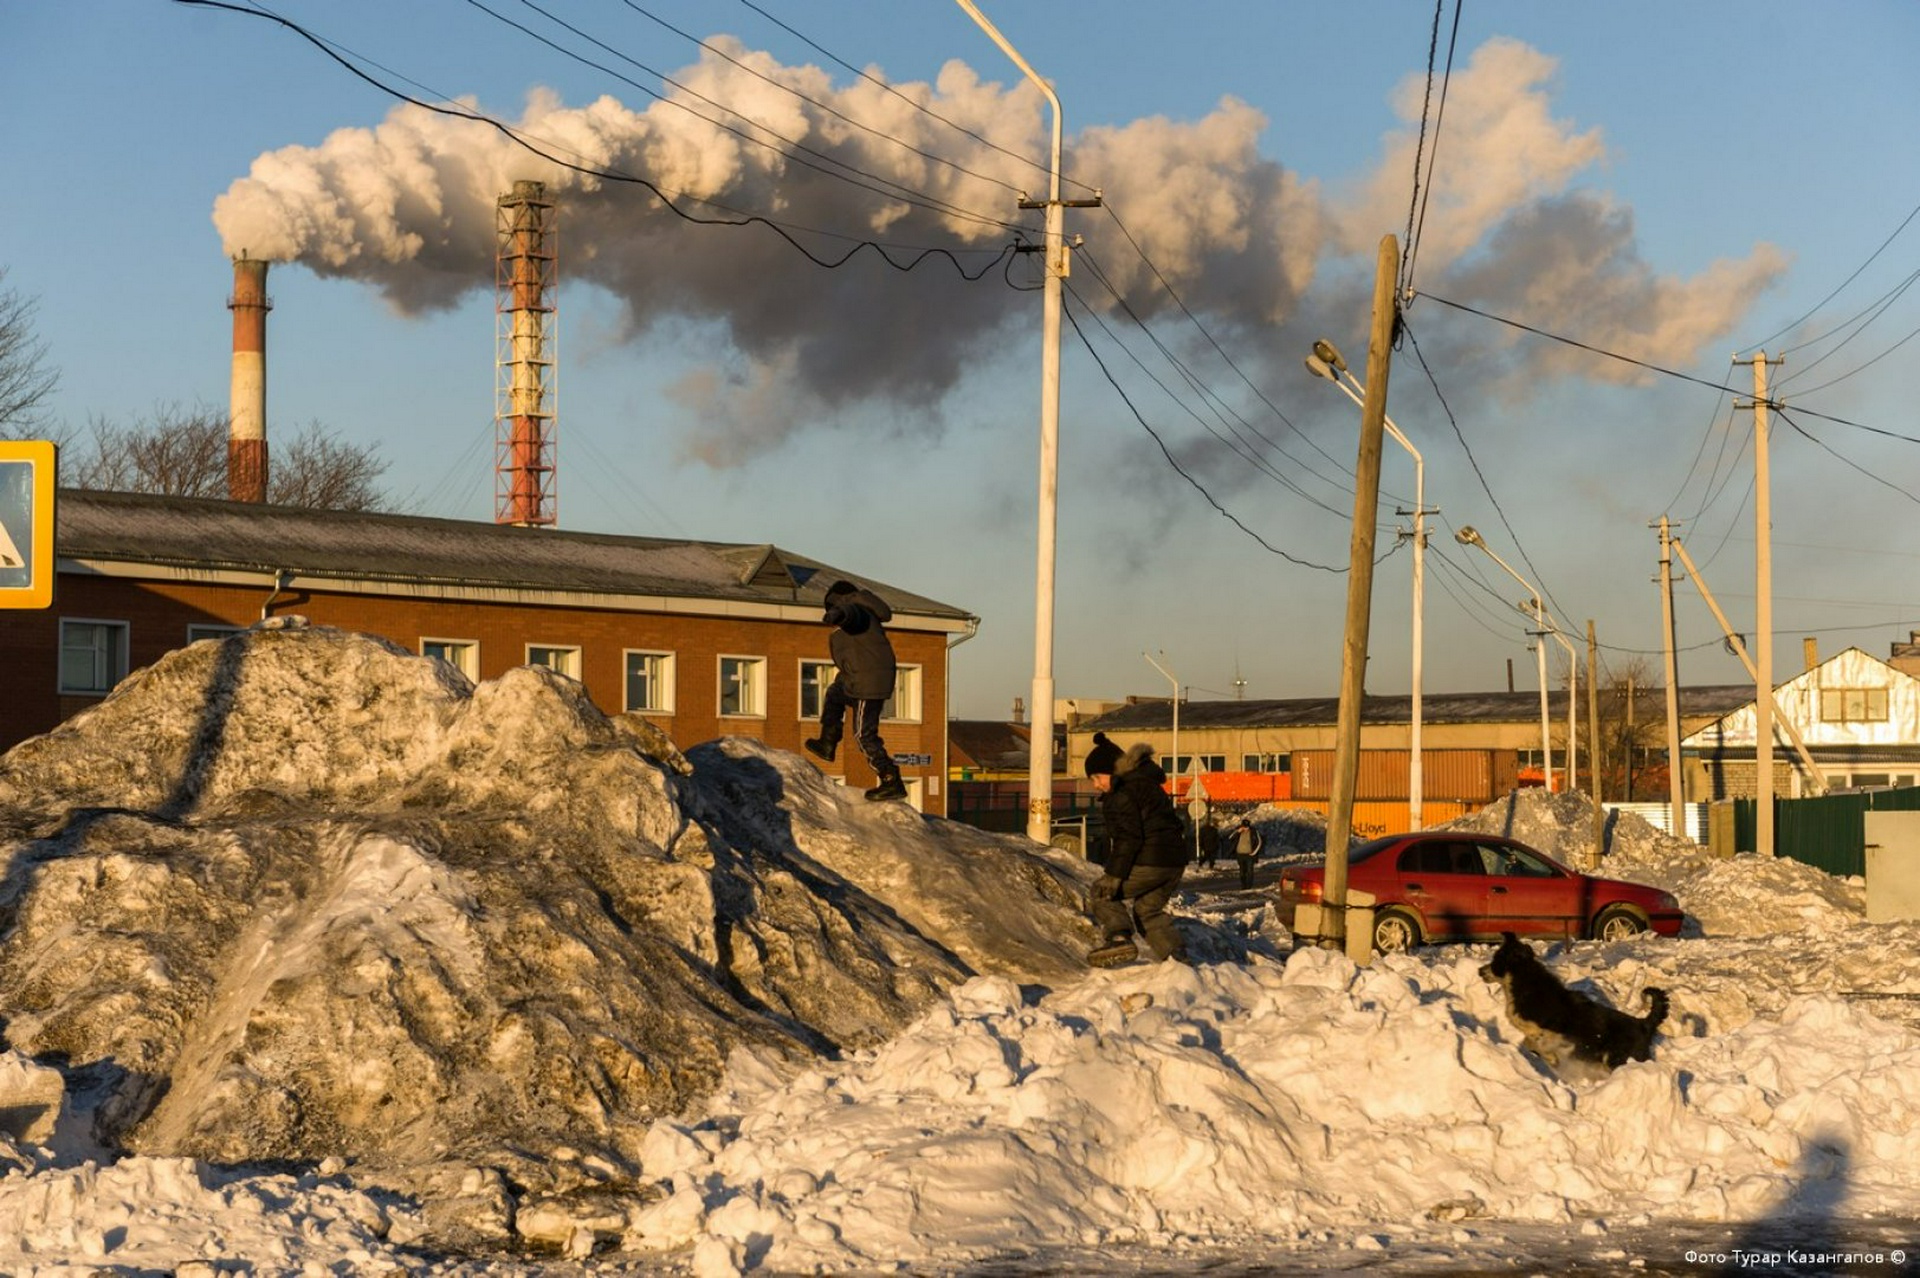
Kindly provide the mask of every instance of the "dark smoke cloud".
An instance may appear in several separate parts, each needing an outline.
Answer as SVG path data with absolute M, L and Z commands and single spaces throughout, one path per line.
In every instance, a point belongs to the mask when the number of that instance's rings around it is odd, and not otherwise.
M 638 343 L 678 322 L 720 326 L 729 344 L 672 389 L 699 424 L 681 451 L 714 466 L 736 465 L 861 407 L 888 406 L 907 429 L 939 430 L 942 402 L 965 373 L 1037 318 L 1034 295 L 1009 289 L 999 269 L 973 283 L 939 260 L 902 274 L 866 249 L 838 270 L 821 270 L 766 227 L 691 226 L 639 186 L 592 177 L 537 158 L 490 127 L 402 105 L 376 127 L 341 129 L 318 144 L 267 152 L 215 202 L 214 219 L 228 252 L 299 263 L 323 276 L 364 282 L 405 314 L 429 313 L 494 284 L 495 200 L 518 179 L 543 180 L 559 200 L 562 278 L 590 281 L 622 300 L 625 339 Z M 634 111 L 610 97 L 572 107 L 545 91 L 532 95 L 515 128 L 579 165 L 645 176 L 696 217 L 769 216 L 823 257 L 837 258 L 862 239 L 886 243 L 899 260 L 921 246 L 946 246 L 976 271 L 1014 238 L 997 220 L 1039 224 L 1008 188 L 1044 192 L 1045 172 L 980 143 L 865 80 L 840 88 L 818 67 L 786 66 L 723 37 L 714 42 L 768 80 L 710 54 L 677 77 L 691 93 L 733 105 L 751 124 L 924 195 L 934 207 L 860 188 L 807 166 L 822 162 L 783 144 L 760 147 L 667 102 Z M 1156 275 L 1106 212 L 1076 212 L 1072 229 L 1088 236 L 1089 261 L 1140 316 L 1175 314 L 1167 286 L 1222 334 L 1258 335 L 1314 307 L 1315 293 L 1349 295 L 1380 234 L 1403 222 L 1418 101 L 1411 80 L 1397 100 L 1407 126 L 1389 138 L 1376 167 L 1331 195 L 1259 153 L 1265 117 L 1233 99 L 1197 121 L 1145 120 L 1082 132 L 1070 147 L 1067 176 L 1100 188 Z M 1488 308 L 1550 314 L 1599 339 L 1687 352 L 1723 335 L 1783 265 L 1768 247 L 1684 281 L 1656 275 L 1635 253 L 1630 213 L 1567 187 L 1605 154 L 1600 138 L 1549 117 L 1550 58 L 1510 40 L 1493 40 L 1453 80 L 1445 151 L 1422 239 L 1421 270 Z M 1001 87 L 954 61 L 933 82 L 898 86 L 901 94 L 1018 155 L 1045 156 L 1045 108 L 1030 86 Z M 1492 374 L 1503 384 L 1569 370 L 1563 355 L 1518 346 Z M 1112 305 L 1092 269 L 1076 269 L 1075 290 L 1096 308 Z M 955 160 L 952 169 L 890 139 Z M 1009 268 L 1030 281 L 1031 258 Z

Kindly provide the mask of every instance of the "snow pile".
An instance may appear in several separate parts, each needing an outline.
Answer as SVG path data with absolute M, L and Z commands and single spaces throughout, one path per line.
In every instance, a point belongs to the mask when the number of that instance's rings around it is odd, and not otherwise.
M 0 759 L 0 1016 L 0 1271 L 39 1278 L 76 1272 L 583 1273 L 582 1266 L 724 1278 L 746 1272 L 963 1272 L 1018 1257 L 1047 1272 L 1125 1273 L 1169 1264 L 1430 1271 L 1449 1255 L 1490 1267 L 1536 1230 L 1627 1270 L 1626 1239 L 1658 1224 L 1920 1217 L 1920 972 L 1920 923 L 1866 925 L 1856 889 L 1789 862 L 1725 861 L 1617 822 L 1607 871 L 1672 886 L 1704 934 L 1541 947 L 1563 980 L 1625 1008 L 1658 985 L 1673 1001 L 1654 1059 L 1584 1083 L 1556 1078 L 1524 1052 L 1498 990 L 1478 977 L 1487 947 L 1435 947 L 1357 968 L 1337 952 L 1286 949 L 1263 896 L 1190 890 L 1177 904 L 1194 964 L 1088 972 L 1079 896 L 1093 869 L 1025 843 L 850 798 L 800 758 L 735 738 L 678 753 L 633 725 L 600 717 L 573 683 L 527 668 L 485 686 L 373 640 L 324 631 L 278 631 L 197 645 L 140 674 L 92 712 Z M 1523 795 L 1478 819 L 1570 860 L 1591 836 L 1592 809 L 1567 796 Z M 1278 809 L 1256 813 L 1272 857 L 1318 856 L 1325 825 Z
M 732 738 L 694 750 L 690 778 L 641 754 L 637 737 L 598 713 L 576 683 L 527 667 L 475 688 L 443 663 L 344 632 L 282 628 L 196 644 L 131 677 L 104 703 L 0 759 L 0 853 L 0 1008 L 9 1049 L 61 1067 L 78 1103 L 46 1144 L 76 1156 L 111 1149 L 230 1162 L 346 1156 L 415 1187 L 465 1183 L 476 1167 L 524 1192 L 593 1191 L 630 1180 L 653 1117 L 681 1112 L 710 1092 L 736 1049 L 798 1061 L 882 1042 L 939 1001 L 945 989 L 984 972 L 1035 981 L 1077 972 L 1090 933 L 1078 910 L 1087 868 L 1046 851 L 845 794 L 797 757 Z M 514 1203 L 487 1187 L 471 1192 L 470 1233 L 504 1234 Z
M 1328 951 L 1302 950 L 1283 963 L 1132 969 L 1034 999 L 1003 978 L 973 980 L 888 1046 L 785 1080 L 743 1067 L 701 1123 L 658 1123 L 645 1165 L 672 1193 L 636 1215 L 625 1246 L 724 1256 L 731 1264 L 790 1273 L 899 1263 L 917 1271 L 1018 1252 L 1139 1244 L 1161 1253 L 1228 1242 L 1347 1247 L 1359 1235 L 1444 1239 L 1457 1223 L 1627 1221 L 1652 1215 L 1721 1222 L 1790 1213 L 1800 1197 L 1854 1211 L 1920 1211 L 1920 1040 L 1840 1001 L 1774 989 L 1781 1015 L 1725 1030 L 1698 1016 L 1648 1063 L 1630 1065 L 1595 1085 L 1567 1086 L 1523 1056 L 1496 990 L 1477 976 L 1485 950 L 1386 958 L 1367 971 Z M 1609 974 L 1616 1002 L 1627 1005 L 1653 979 L 1679 986 L 1686 973 L 1655 969 L 1681 950 L 1645 937 Z

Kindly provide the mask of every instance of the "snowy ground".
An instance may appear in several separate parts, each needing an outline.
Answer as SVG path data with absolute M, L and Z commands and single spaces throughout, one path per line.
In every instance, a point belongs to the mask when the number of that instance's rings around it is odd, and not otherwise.
M 257 1129 L 271 1164 L 89 1147 L 74 1120 L 128 1095 L 107 1060 L 42 1050 L 61 1007 L 32 956 L 74 961 L 50 919 L 91 920 L 85 904 L 140 867 L 151 894 L 159 871 L 131 851 L 71 848 L 30 827 L 32 765 L 0 760 L 0 795 L 12 795 L 0 951 L 9 977 L 0 1102 L 0 1270 L 10 1274 L 579 1274 L 902 1273 L 951 1275 L 1357 1273 L 1903 1273 L 1920 1238 L 1920 924 L 1867 925 L 1861 887 L 1789 862 L 1717 861 L 1631 821 L 1617 826 L 1604 872 L 1669 887 L 1690 913 L 1683 937 L 1553 946 L 1546 956 L 1563 977 L 1626 1007 L 1650 984 L 1668 989 L 1674 1008 L 1655 1056 L 1598 1082 L 1563 1083 L 1522 1052 L 1495 992 L 1476 975 L 1487 947 L 1438 947 L 1356 968 L 1339 954 L 1292 947 L 1262 888 L 1241 892 L 1233 863 L 1192 873 L 1181 909 L 1196 962 L 1093 972 L 1063 963 L 1036 930 L 1054 924 L 1069 950 L 1087 939 L 1058 905 L 1017 906 L 1004 883 L 1025 880 L 1042 898 L 1088 873 L 992 837 L 850 805 L 803 762 L 747 743 L 723 744 L 647 783 L 679 808 L 716 865 L 737 855 L 741 912 L 790 909 L 792 874 L 827 901 L 860 884 L 865 910 L 835 915 L 836 945 L 800 953 L 809 972 L 900 1020 L 870 1041 L 796 1052 L 802 1030 L 715 1036 L 727 1059 L 695 1102 L 667 1114 L 624 1092 L 635 1113 L 532 1124 L 526 1102 L 479 1110 L 442 1132 L 423 1113 L 391 1116 L 460 1143 L 461 1156 L 401 1178 L 349 1148 L 308 1158 L 332 1130 L 288 1116 L 218 1127 L 223 1149 Z M 277 1044 L 305 1041 L 252 1029 L 229 1043 L 240 1065 L 178 1073 L 168 1128 L 186 1141 L 249 1096 L 323 1100 L 286 1082 L 262 1089 Z M 448 877 L 447 890 L 412 898 L 411 964 L 488 921 L 421 914 L 501 887 L 436 840 L 417 836 L 399 881 Z M 258 813 L 293 820 L 250 773 L 239 808 L 181 811 L 136 831 L 177 862 L 208 854 L 193 839 L 259 848 Z M 1536 794 L 1483 818 L 1561 857 L 1590 833 L 1590 811 Z M 490 1165 L 478 1123 L 492 1113 L 522 1142 L 573 1130 L 593 1148 L 520 1148 L 514 1161 Z M 1316 827 L 1270 809 L 1259 814 L 1274 862 L 1313 854 Z M 504 1232 L 449 1249 L 445 1217 L 491 1201 Z M 975 938 L 983 912 L 1035 933 L 1005 952 Z M 623 828 L 672 852 L 686 835 L 642 812 Z M 184 999 L 185 977 L 155 969 L 141 977 L 155 998 Z M 764 989 L 780 990 L 778 927 L 765 926 Z M 339 928 L 399 926 L 366 900 Z M 594 945 L 640 944 L 586 929 L 573 934 L 591 971 Z M 152 1119 L 122 1114 L 122 1131 L 154 1143 Z M 285 1000 L 264 1023 L 332 1004 Z M 873 974 L 841 978 L 814 963 L 834 957 Z M 920 982 L 879 981 L 888 962 L 912 967 Z M 947 936 L 930 958 L 900 938 Z M 564 1165 L 532 1191 L 532 1166 Z M 175 1047 L 142 1038 L 161 1065 Z M 204 927 L 212 906 L 172 926 Z M 434 732 L 459 730 L 458 704 Z M 468 828 L 444 816 L 436 839 Z M 49 873 L 73 860 L 89 877 Z

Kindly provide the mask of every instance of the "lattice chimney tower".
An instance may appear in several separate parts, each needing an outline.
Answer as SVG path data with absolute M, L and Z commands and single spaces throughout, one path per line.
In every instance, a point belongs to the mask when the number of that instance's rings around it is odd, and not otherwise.
M 555 207 L 540 181 L 520 180 L 497 201 L 496 321 L 496 524 L 551 527 L 557 519 L 554 400 L 554 300 L 557 277 Z

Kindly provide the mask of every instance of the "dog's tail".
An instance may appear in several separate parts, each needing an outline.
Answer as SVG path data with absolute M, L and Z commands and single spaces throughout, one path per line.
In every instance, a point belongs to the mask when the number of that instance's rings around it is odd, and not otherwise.
M 1643 999 L 1648 1009 L 1642 1020 L 1650 1031 L 1657 1030 L 1667 1017 L 1669 1010 L 1669 999 L 1665 989 L 1650 987 L 1643 991 Z

